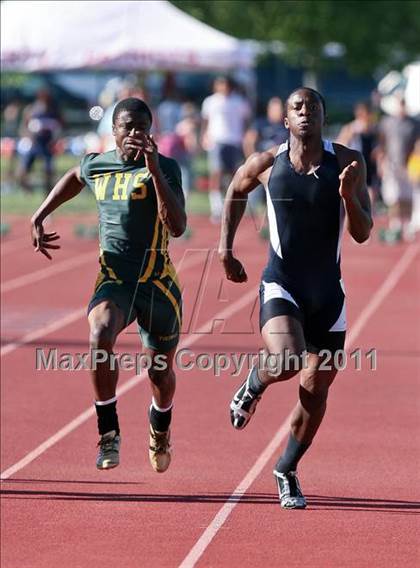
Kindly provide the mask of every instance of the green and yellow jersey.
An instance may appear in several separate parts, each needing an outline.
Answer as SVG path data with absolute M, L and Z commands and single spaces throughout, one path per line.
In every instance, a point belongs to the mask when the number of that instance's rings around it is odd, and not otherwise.
M 168 275 L 175 277 L 168 253 L 169 232 L 159 218 L 157 207 L 157 199 L 151 174 L 145 165 L 145 159 L 142 155 L 139 160 L 124 162 L 115 150 L 99 154 L 89 154 L 81 160 L 81 178 L 95 195 L 99 214 L 100 262 L 104 274 L 111 278 L 129 282 L 143 282 L 163 278 Z M 162 171 L 171 188 L 184 204 L 180 169 L 176 161 L 159 154 L 159 163 Z

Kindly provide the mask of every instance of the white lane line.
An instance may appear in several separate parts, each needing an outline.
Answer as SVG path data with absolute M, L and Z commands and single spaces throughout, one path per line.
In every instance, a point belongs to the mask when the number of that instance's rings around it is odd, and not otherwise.
M 359 334 L 361 330 L 376 311 L 384 300 L 393 290 L 401 277 L 414 259 L 419 250 L 419 245 L 415 244 L 411 244 L 407 249 L 381 286 L 377 291 L 369 303 L 361 313 L 356 321 L 353 325 L 347 337 L 345 346 L 347 350 L 350 345 Z
M 1 480 L 5 480 L 24 467 L 33 461 L 47 450 L 73 431 L 95 414 L 95 409 L 93 405 L 87 409 L 59 430 L 52 436 L 46 440 L 16 463 L 1 473 Z M 143 374 L 131 378 L 117 390 L 117 396 L 121 396 L 146 378 L 146 372 L 141 373 Z
M 243 496 L 251 485 L 260 474 L 271 457 L 288 433 L 291 416 L 291 413 L 283 424 L 279 428 L 272 439 L 260 455 L 247 474 L 235 489 L 209 525 L 184 560 L 179 566 L 179 568 L 189 568 L 194 566 L 197 561 L 202 555 L 219 530 L 223 525 L 239 501 Z
M 27 249 L 32 248 L 31 241 L 29 235 L 21 238 L 17 238 L 9 242 L 7 240 L 6 242 L 2 241 L 0 250 L 2 256 L 11 252 L 15 252 L 16 250 L 23 249 Z
M 1 293 L 5 293 L 39 281 L 82 265 L 95 259 L 95 254 L 97 257 L 97 251 L 89 251 L 89 252 L 79 255 L 75 258 L 70 258 L 52 265 L 4 282 L 1 286 Z
M 87 311 L 87 307 L 81 307 L 60 318 L 52 323 L 37 329 L 27 334 L 21 338 L 0 348 L 0 358 L 14 351 L 19 347 L 64 327 L 84 316 Z M 180 267 L 179 270 L 180 274 L 187 269 L 199 264 L 203 261 L 203 258 L 196 256 L 191 256 L 184 261 L 184 255 L 179 262 Z M 190 249 L 196 252 L 206 252 L 206 249 Z
M 46 440 L 16 463 L 1 473 L 1 480 L 7 479 L 33 461 L 46 451 L 73 431 L 95 414 L 95 410 L 93 406 L 83 412 Z M 251 302 L 251 300 L 256 298 L 256 291 L 253 289 L 230 305 L 213 316 L 205 323 L 192 335 L 188 336 L 185 340 L 180 343 L 179 349 L 190 347 L 201 339 L 203 334 L 208 332 L 209 326 L 216 320 L 222 320 L 230 317 Z M 124 394 L 146 378 L 147 372 L 132 377 L 117 390 L 117 395 L 120 396 Z
M 3 294 L 56 275 L 84 264 L 98 256 L 98 251 L 96 250 L 80 254 L 76 258 L 72 258 L 57 262 L 49 266 L 9 280 L 0 284 L 0 292 Z M 206 251 L 216 253 L 215 249 L 210 249 L 199 248 L 195 249 L 185 249 L 197 252 L 201 252 Z M 190 265 L 188 257 L 180 268 L 184 269 Z M 244 239 L 242 235 L 237 241 L 237 245 Z M 2 254 L 4 247 L 7 245 L 2 245 L 1 248 Z M 185 253 L 181 258 L 182 261 L 185 257 Z M 195 263 L 196 259 L 190 259 Z M 29 244 L 28 246 L 33 246 Z
M 289 428 L 289 416 L 281 426 L 248 473 L 234 491 L 181 564 L 180 568 L 188 568 L 193 567 L 204 552 L 243 495 L 258 476 L 277 448 L 286 436 Z M 92 407 L 82 413 L 18 462 L 7 469 L 1 475 L 1 479 L 7 479 L 30 463 L 94 415 L 94 408 Z M 356 331 L 352 333 L 347 348 L 352 345 L 373 313 L 371 305 L 378 307 L 377 296 L 383 301 L 397 283 L 399 279 L 411 262 L 405 261 L 401 268 L 401 262 L 406 255 L 412 261 L 416 251 L 408 253 L 408 248 L 400 262 L 393 269 L 381 287 L 368 304 L 354 324 Z M 181 343 L 180 348 L 189 347 L 198 341 L 202 333 L 208 330 L 208 325 L 217 319 L 228 318 L 250 302 L 255 297 L 255 293 L 252 289 L 244 296 L 211 318 L 198 330 L 196 334 L 187 338 Z M 118 397 L 130 390 L 146 377 L 146 372 L 130 379 L 118 389 Z M 384 294 L 383 289 L 385 285 L 388 292 Z M 367 312 L 369 317 L 365 317 Z M 392 286 L 387 282 L 391 282 Z
M 258 476 L 271 458 L 275 451 L 289 433 L 290 415 L 282 424 L 268 445 L 263 451 L 245 477 L 239 484 L 199 538 L 179 566 L 179 568 L 193 568 L 201 557 L 242 497 Z M 346 343 L 346 347 L 350 348 L 358 337 L 368 321 L 379 306 L 393 289 L 414 258 L 418 249 L 418 245 L 410 245 L 383 283 L 360 314 L 355 322 L 349 335 L 349 339 Z
M 0 348 L 0 357 L 7 355 L 21 346 L 24 345 L 60 329 L 76 321 L 88 312 L 85 306 L 84 308 L 79 308 L 49 324 L 35 330 L 25 335 L 21 338 Z

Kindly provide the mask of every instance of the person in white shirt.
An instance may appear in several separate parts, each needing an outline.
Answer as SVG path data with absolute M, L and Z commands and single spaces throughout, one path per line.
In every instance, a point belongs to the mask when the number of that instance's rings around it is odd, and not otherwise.
M 409 158 L 413 151 L 419 135 L 419 124 L 415 119 L 408 115 L 404 99 L 397 100 L 396 114 L 382 117 L 379 126 L 379 151 L 377 155 L 379 168 L 382 180 L 382 193 L 383 199 L 388 209 L 388 229 L 381 230 L 378 237 L 387 244 L 395 244 L 403 240 L 411 241 L 413 237 L 410 222 L 413 200 L 413 187 L 408 174 L 407 166 Z
M 211 218 L 213 222 L 219 222 L 223 208 L 222 193 L 226 188 L 224 181 L 225 176 L 231 178 L 243 159 L 242 145 L 244 134 L 248 127 L 251 116 L 251 107 L 244 97 L 234 91 L 234 83 L 229 77 L 218 77 L 214 83 L 214 93 L 205 99 L 202 106 L 202 131 L 201 140 L 203 148 L 208 151 L 208 162 L 210 177 L 210 196 Z

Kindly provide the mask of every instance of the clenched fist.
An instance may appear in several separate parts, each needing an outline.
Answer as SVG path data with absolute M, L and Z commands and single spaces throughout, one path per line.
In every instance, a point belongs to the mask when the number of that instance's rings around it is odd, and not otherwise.
M 357 161 L 353 161 L 347 166 L 343 170 L 339 176 L 340 182 L 339 192 L 341 196 L 344 200 L 351 199 L 355 196 L 361 170 L 359 163 Z
M 239 283 L 246 282 L 248 278 L 242 263 L 231 254 L 224 254 L 220 255 L 220 259 L 223 265 L 227 279 Z

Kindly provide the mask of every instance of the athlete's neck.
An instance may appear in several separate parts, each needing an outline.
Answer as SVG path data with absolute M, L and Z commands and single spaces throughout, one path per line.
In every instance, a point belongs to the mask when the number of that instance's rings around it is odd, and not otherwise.
M 297 138 L 292 135 L 291 134 L 289 142 L 289 159 L 296 172 L 307 174 L 316 170 L 321 164 L 323 153 L 323 142 L 321 138 L 307 138 L 305 139 Z
M 117 146 L 115 150 L 116 150 L 117 157 L 122 161 L 129 164 L 135 164 L 139 166 L 143 166 L 145 162 L 144 157 L 142 154 L 139 158 L 140 159 L 135 160 L 134 157 L 130 157 L 125 154 L 122 149 Z
M 117 146 L 115 150 L 116 152 L 117 157 L 122 161 L 126 162 L 128 160 L 128 156 L 124 153 L 122 149 Z

